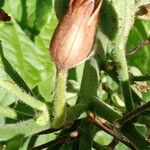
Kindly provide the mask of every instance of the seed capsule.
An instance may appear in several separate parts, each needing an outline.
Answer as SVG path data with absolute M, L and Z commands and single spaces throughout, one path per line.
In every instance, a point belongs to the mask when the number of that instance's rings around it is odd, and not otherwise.
M 50 46 L 50 53 L 53 61 L 54 61 L 59 72 L 62 71 L 67 70 L 75 66 L 88 58 L 92 52 L 92 48 L 96 31 L 96 27 L 98 22 L 99 15 L 99 11 L 102 3 L 102 0 L 70 0 L 69 9 L 64 17 L 60 22 L 57 27 L 53 36 Z

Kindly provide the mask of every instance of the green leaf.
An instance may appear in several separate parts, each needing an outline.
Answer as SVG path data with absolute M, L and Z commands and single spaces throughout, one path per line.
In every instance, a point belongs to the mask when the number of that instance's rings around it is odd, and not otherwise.
M 91 96 L 96 96 L 97 94 L 98 87 L 99 81 L 99 70 L 98 65 L 95 58 L 91 58 L 93 59 L 86 61 L 84 68 L 83 76 L 80 90 L 80 103 L 87 103 L 87 100 L 88 102 Z
M 11 93 L 6 92 L 8 91 L 0 87 L 0 106 L 3 107 L 8 106 L 17 101 L 16 98 L 11 95 L 9 94 Z
M 64 123 L 66 124 L 67 123 L 73 122 L 74 120 L 78 118 L 81 114 L 87 110 L 87 106 L 83 104 L 77 104 L 77 105 L 67 108 L 67 110 Z
M 34 23 L 34 27 L 32 27 L 39 31 L 40 33 L 40 31 L 43 26 L 44 25 L 45 25 L 49 17 L 50 11 L 52 6 L 52 2 L 51 0 L 47 0 L 41 1 L 42 0 L 37 0 L 36 5 L 36 9 L 35 13 L 36 15 Z
M 57 135 L 54 133 L 50 133 L 52 134 L 45 134 L 37 136 L 32 136 L 29 143 L 27 148 L 23 150 L 25 150 L 30 149 L 37 146 L 41 145 L 41 144 L 49 142 L 55 139 Z
M 89 122 L 85 119 L 86 120 L 82 120 L 81 125 L 81 132 L 82 130 L 80 137 L 79 146 L 79 150 L 86 150 L 84 149 L 88 150 L 91 150 L 93 143 L 93 139 L 95 135 L 96 131 L 96 127 L 91 124 L 89 124 Z
M 47 53 L 47 54 L 35 45 L 25 34 L 16 23 L 13 19 L 13 22 L 10 24 L 0 24 L 0 31 L 1 29 L 0 36 L 1 41 L 2 39 L 3 45 L 4 55 L 6 56 L 7 60 L 11 63 L 12 67 L 16 69 L 16 70 L 30 88 L 32 88 L 39 85 L 40 87 L 40 83 L 45 80 L 50 79 L 48 82 L 53 85 L 54 84 L 54 78 L 49 78 L 54 76 L 54 67 L 50 61 L 50 59 L 48 53 L 48 49 L 46 49 Z M 50 94 L 52 89 L 53 91 L 53 86 L 52 87 L 48 87 Z M 47 89 L 47 85 L 44 86 L 46 86 L 45 88 Z
M 112 4 L 109 0 L 105 1 L 103 1 L 103 3 L 100 15 L 100 20 L 101 20 L 99 25 L 101 30 L 110 40 L 114 39 L 118 31 L 118 25 L 117 14 Z
M 48 101 L 52 100 L 53 96 L 53 94 L 55 83 L 55 69 L 54 64 L 50 64 L 51 66 L 47 65 L 49 64 L 50 55 L 48 49 L 49 51 L 49 44 L 53 34 L 55 27 L 56 29 L 57 22 L 58 22 L 56 17 L 55 14 L 54 10 L 52 10 L 50 17 L 47 21 L 45 25 L 42 29 L 40 34 L 35 38 L 35 42 L 36 46 L 38 46 L 43 53 L 43 58 L 45 58 L 45 71 L 48 71 L 49 69 L 49 72 L 45 79 L 43 81 L 39 82 L 39 90 L 42 95 L 45 99 L 47 101 Z M 50 90 L 47 90 L 48 89 Z
M 23 137 L 24 136 L 17 136 L 12 139 L 8 141 L 7 140 L 6 146 L 7 144 L 7 150 L 18 149 L 20 148 L 18 147 L 22 147 L 21 146 L 25 140 Z
M 1 0 L 0 7 L 1 8 L 3 6 L 4 2 L 4 0 Z
M 92 98 L 91 98 L 88 105 L 89 105 L 89 110 L 94 112 L 94 113 L 100 117 L 104 118 L 109 121 L 113 123 L 115 123 L 115 121 L 121 117 L 121 113 L 120 115 L 117 111 L 113 110 L 113 107 L 112 107 L 106 103 L 102 101 L 95 97 L 94 97 Z
M 54 65 L 52 64 L 50 59 L 48 50 L 49 48 L 49 42 L 57 22 L 54 11 L 53 12 L 52 1 L 50 0 L 40 2 L 39 0 L 38 4 L 38 8 L 42 2 L 42 7 L 47 8 L 43 10 L 41 16 L 36 18 L 36 22 L 39 22 L 42 20 L 41 30 L 39 30 L 43 33 L 38 37 L 37 38 L 39 42 L 37 42 L 37 39 L 35 43 L 34 43 L 28 38 L 24 32 L 28 32 L 27 29 L 21 28 L 18 25 L 13 19 L 14 18 L 19 22 L 21 22 L 21 16 L 25 19 L 22 22 L 22 24 L 28 23 L 33 20 L 25 17 L 31 16 L 28 14 L 35 14 L 36 8 L 34 8 L 36 1 L 24 1 L 16 0 L 13 4 L 9 1 L 5 2 L 5 7 L 4 7 L 9 13 L 12 17 L 12 21 L 11 24 L 0 24 L 0 28 L 1 32 L 0 35 L 0 39 L 2 40 L 4 47 L 4 56 L 5 54 L 7 60 L 11 63 L 12 67 L 15 68 L 18 73 L 23 79 L 26 82 L 30 89 L 31 89 L 37 86 L 42 94 L 42 96 L 47 100 L 45 101 L 50 101 L 52 98 L 54 85 L 55 69 Z M 38 10 L 38 15 L 40 15 L 41 11 L 40 9 L 40 13 Z M 23 16 L 24 14 L 26 16 L 24 17 Z M 56 19 L 51 19 L 51 18 L 55 18 Z M 55 22 L 54 24 L 54 20 L 56 20 Z M 42 16 L 44 15 L 45 17 Z M 39 27 L 39 23 L 38 24 Z
M 7 0 L 9 1 L 5 1 L 5 5 L 6 9 L 8 9 L 12 14 L 12 15 L 17 21 L 20 25 L 20 26 L 27 34 L 33 41 L 35 37 L 35 36 L 39 34 L 42 28 L 46 23 L 51 13 L 52 5 L 52 1 L 50 0 L 45 0 L 43 1 L 39 0 L 31 1 L 21 0 L 16 0 L 15 3 L 12 3 L 11 0 Z
M 5 57 L 3 51 L 1 43 L 0 46 L 0 52 L 1 58 L 5 71 L 12 79 L 16 84 L 19 84 L 17 85 L 21 87 L 28 93 L 33 94 L 27 85 L 21 77 L 11 65 Z
M 94 138 L 94 142 L 95 141 L 100 144 L 103 145 L 108 145 L 113 139 L 113 137 L 112 136 L 108 134 L 103 131 L 98 131 L 95 136 Z
M 144 150 L 148 150 L 150 147 L 148 146 L 150 146 L 148 141 L 146 141 L 144 137 L 135 129 L 135 126 L 131 125 L 128 125 L 124 126 L 121 130 L 121 131 L 128 139 L 132 141 L 132 142 L 135 146 L 137 149 L 138 150 L 142 150 L 140 149 Z
M 149 35 L 148 31 L 149 31 L 150 22 L 146 21 L 136 20 L 135 25 L 135 26 L 131 32 L 128 40 L 127 49 L 129 50 L 134 48 L 135 47 L 140 43 L 142 43 L 146 38 L 147 40 L 148 35 Z M 150 72 L 150 66 L 149 68 L 150 60 L 150 53 L 149 46 L 146 46 L 143 48 L 138 52 L 133 55 L 134 56 L 129 57 L 129 65 L 131 65 L 135 66 L 140 69 L 144 74 L 145 72 L 145 74 Z
M 69 4 L 69 0 L 55 0 L 55 8 L 56 14 L 59 20 L 62 19 L 62 18 L 65 14 L 68 8 Z

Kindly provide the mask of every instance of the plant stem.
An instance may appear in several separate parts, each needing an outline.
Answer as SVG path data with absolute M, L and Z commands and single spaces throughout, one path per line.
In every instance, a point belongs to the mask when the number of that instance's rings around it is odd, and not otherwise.
M 48 134 L 62 130 L 67 128 L 71 127 L 72 123 L 69 123 L 65 124 L 58 128 L 50 128 L 48 129 L 35 134 L 33 135 L 36 136 L 46 134 Z
M 31 149 L 34 150 L 39 150 L 49 147 L 47 148 L 51 148 L 55 146 L 56 145 L 62 144 L 66 142 L 67 140 L 71 140 L 79 136 L 79 131 L 73 131 L 75 132 L 71 132 L 67 135 L 65 135 L 55 139 L 56 140 L 51 141 L 46 143 L 33 148 Z
M 137 76 L 131 77 L 131 80 L 136 81 L 146 81 L 150 80 L 150 75 L 146 75 L 142 76 Z
M 125 50 L 121 48 L 117 47 L 114 50 L 114 59 L 117 65 L 117 69 L 118 75 L 120 82 L 121 87 L 125 102 L 126 110 L 126 112 L 129 112 L 133 110 L 134 108 L 132 95 L 131 90 L 129 78 L 128 69 L 126 57 Z
M 116 9 L 118 17 L 118 31 L 115 39 L 113 40 L 114 48 L 113 53 L 114 51 L 114 61 L 116 62 L 117 66 L 118 77 L 119 77 L 121 87 L 124 98 L 126 108 L 126 112 L 132 111 L 134 107 L 133 106 L 133 101 L 130 86 L 128 70 L 127 62 L 126 57 L 126 53 L 125 49 L 129 34 L 132 27 L 134 23 L 135 17 L 135 9 L 136 3 L 135 5 L 135 0 L 130 0 L 130 2 L 128 1 L 116 1 L 116 4 L 122 4 L 122 6 L 124 9 L 120 8 L 121 5 L 118 7 Z
M 14 119 L 17 119 L 17 115 L 16 111 L 8 107 L 0 107 L 0 116 L 3 116 Z
M 4 88 L 10 93 L 14 96 L 28 105 L 38 110 L 43 112 L 45 110 L 46 106 L 43 102 L 39 101 L 25 92 L 23 92 L 15 83 L 5 80 L 1 80 L 0 78 L 0 86 Z
M 132 56 L 133 55 L 140 50 L 145 46 L 150 44 L 150 35 L 146 40 L 139 44 L 134 48 L 132 50 L 128 51 L 126 57 Z
M 115 130 L 111 127 L 110 128 L 110 124 L 107 126 L 102 122 L 100 120 L 96 119 L 93 113 L 89 113 L 88 118 L 89 122 L 101 129 L 107 133 L 115 137 L 120 141 L 129 147 L 133 150 L 136 150 L 134 145 L 121 133 Z
M 147 102 L 146 104 L 139 107 L 131 112 L 120 119 L 119 118 L 117 125 L 118 123 L 119 127 L 124 125 L 126 123 L 132 120 L 139 115 L 145 111 L 150 108 L 150 102 Z
M 20 87 L 18 87 L 15 83 L 5 80 L 1 80 L 0 78 L 0 86 L 4 88 L 15 97 L 20 100 L 26 104 L 39 111 L 40 111 L 40 112 L 37 117 L 37 121 L 36 119 L 37 124 L 41 124 L 43 125 L 47 123 L 48 120 L 49 122 L 49 114 L 46 104 L 36 99 L 30 95 L 20 89 Z
M 18 135 L 24 135 L 26 137 L 30 136 L 41 131 L 48 129 L 50 126 L 50 124 L 49 123 L 45 125 L 42 125 L 42 126 L 36 123 L 34 119 L 30 119 L 30 120 L 23 121 L 16 123 L 8 124 L 4 125 L 0 125 L 0 138 L 1 142 L 4 141 L 6 141 L 15 137 Z
M 134 108 L 133 100 L 131 90 L 130 83 L 128 79 L 127 81 L 121 82 L 121 85 L 124 98 L 125 102 L 126 110 L 126 112 L 129 112 L 133 110 Z
M 62 125 L 65 117 L 64 118 L 65 114 L 65 110 L 66 112 L 65 108 L 66 106 L 65 99 L 66 85 L 67 73 L 66 71 L 64 72 L 59 72 L 57 73 L 56 82 L 55 96 L 53 106 L 53 114 L 52 114 L 54 119 L 53 124 L 54 127 L 57 127 Z
M 140 134 L 134 125 L 130 124 L 128 124 L 124 125 L 121 129 L 121 133 L 125 136 L 135 145 L 136 149 L 137 150 L 149 150 L 149 142 L 145 140 L 145 137 Z
M 34 150 L 40 150 L 44 149 L 48 147 L 51 148 L 56 145 L 61 144 L 61 145 L 66 142 L 66 141 L 68 137 L 67 136 L 63 136 L 58 139 L 51 141 L 48 142 L 44 144 L 37 146 L 31 149 Z
M 3 80 L 0 79 L 0 86 L 4 88 L 8 91 L 14 96 L 18 99 L 22 101 L 28 105 L 38 110 L 43 111 L 43 109 L 45 106 L 46 105 L 42 102 L 37 100 L 31 96 L 24 92 L 14 83 L 9 81 Z

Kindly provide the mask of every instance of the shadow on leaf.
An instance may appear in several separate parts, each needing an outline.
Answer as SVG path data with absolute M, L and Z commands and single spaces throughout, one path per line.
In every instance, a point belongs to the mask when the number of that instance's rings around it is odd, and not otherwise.
M 106 0 L 104 2 L 103 0 L 103 5 L 101 9 L 100 15 L 101 17 L 99 25 L 102 31 L 110 40 L 114 39 L 118 29 L 118 20 L 117 15 L 111 3 Z

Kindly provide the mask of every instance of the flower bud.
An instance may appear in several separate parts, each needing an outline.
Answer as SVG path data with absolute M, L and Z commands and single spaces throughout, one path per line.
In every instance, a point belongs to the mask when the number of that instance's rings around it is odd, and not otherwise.
M 62 71 L 67 70 L 75 66 L 85 60 L 89 57 L 92 51 L 92 48 L 96 31 L 99 16 L 99 12 L 102 2 L 102 0 L 70 0 L 69 9 L 64 17 L 60 22 L 57 27 L 53 36 L 50 46 L 50 53 L 53 61 L 54 61 L 59 72 Z

